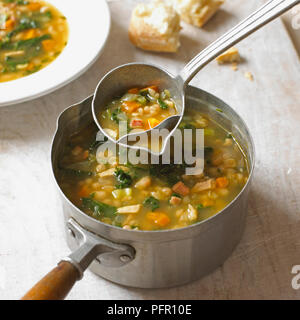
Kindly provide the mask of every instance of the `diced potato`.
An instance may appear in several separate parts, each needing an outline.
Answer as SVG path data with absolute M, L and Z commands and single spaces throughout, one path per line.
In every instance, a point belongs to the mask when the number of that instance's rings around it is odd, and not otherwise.
M 150 176 L 144 176 L 146 177 L 142 177 L 140 180 L 139 179 L 136 183 L 134 187 L 141 190 L 148 188 L 151 184 L 151 180 L 152 181 Z
M 134 205 L 122 207 L 118 208 L 117 211 L 120 214 L 124 214 L 137 213 L 141 210 L 142 206 L 141 204 L 136 204 L 138 205 Z
M 174 196 L 172 196 L 170 200 L 170 204 L 176 206 L 180 204 L 182 200 L 181 198 Z
M 109 169 L 99 173 L 98 176 L 101 178 L 105 177 L 114 176 L 114 174 L 116 170 L 115 168 L 111 168 Z

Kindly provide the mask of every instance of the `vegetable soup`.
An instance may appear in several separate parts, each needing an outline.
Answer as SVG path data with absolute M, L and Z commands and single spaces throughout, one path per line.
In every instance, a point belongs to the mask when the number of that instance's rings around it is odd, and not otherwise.
M 149 230 L 174 229 L 184 227 L 206 219 L 216 214 L 231 202 L 240 192 L 248 180 L 248 165 L 246 156 L 234 137 L 206 115 L 192 109 L 187 111 L 179 128 L 204 129 L 204 142 L 205 166 L 202 174 L 194 175 L 186 175 L 186 164 L 155 164 L 145 165 L 119 164 L 118 157 L 112 156 L 109 163 L 103 163 L 101 156 L 96 150 L 100 143 L 95 140 L 97 130 L 96 126 L 92 124 L 70 137 L 59 164 L 59 183 L 63 191 L 72 202 L 87 214 L 98 220 L 124 229 Z
M 121 121 L 127 122 L 127 130 L 125 127 L 125 133 L 141 132 L 155 127 L 161 123 L 162 121 L 171 116 L 177 114 L 176 106 L 168 90 L 164 90 L 160 92 L 157 86 L 151 86 L 144 88 L 132 88 L 120 98 L 113 101 L 106 107 L 105 111 L 100 114 L 99 120 L 102 127 L 108 135 L 115 139 L 120 138 L 119 125 Z
M 67 44 L 68 36 L 68 25 L 65 17 L 53 6 L 43 1 L 31 0 L 0 0 L 0 82 L 14 80 L 33 73 L 45 67 L 53 61 L 62 51 Z

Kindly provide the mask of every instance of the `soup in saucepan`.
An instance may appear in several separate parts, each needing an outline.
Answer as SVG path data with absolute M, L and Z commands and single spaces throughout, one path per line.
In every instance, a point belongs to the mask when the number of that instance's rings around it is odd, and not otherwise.
M 45 67 L 53 61 L 61 52 L 67 44 L 68 36 L 68 27 L 66 19 L 55 7 L 43 1 L 33 0 L 0 0 L 0 82 L 10 81 L 33 73 Z
M 96 151 L 100 142 L 95 141 L 97 130 L 96 126 L 92 124 L 70 137 L 60 162 L 59 182 L 63 191 L 71 201 L 88 215 L 105 223 L 126 229 L 143 230 L 150 230 L 173 229 L 184 227 L 206 219 L 216 214 L 231 202 L 240 192 L 248 180 L 248 170 L 247 159 L 241 147 L 233 136 L 206 115 L 192 109 L 186 113 L 180 127 L 182 129 L 188 128 L 193 130 L 199 128 L 204 129 L 204 158 L 205 164 L 203 173 L 195 175 L 186 175 L 186 164 L 167 164 L 145 165 L 120 164 L 118 157 L 112 155 L 109 163 L 102 163 L 101 159 Z

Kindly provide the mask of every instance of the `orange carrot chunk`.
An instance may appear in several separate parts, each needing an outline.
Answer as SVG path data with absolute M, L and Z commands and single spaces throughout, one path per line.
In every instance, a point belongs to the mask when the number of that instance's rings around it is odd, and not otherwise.
M 85 185 L 79 190 L 78 195 L 81 198 L 87 197 L 89 196 L 91 192 L 89 187 L 86 185 Z
M 122 110 L 123 111 L 127 113 L 131 113 L 135 111 L 135 110 L 141 106 L 138 102 L 132 101 L 124 101 L 122 104 L 121 108 Z
M 227 178 L 225 177 L 220 177 L 216 179 L 216 183 L 217 187 L 222 188 L 224 188 L 228 186 L 229 182 Z
M 190 193 L 190 189 L 181 181 L 179 181 L 179 182 L 175 184 L 172 188 L 172 190 L 176 193 L 177 193 L 182 196 L 185 196 L 189 194 Z
M 149 118 L 148 120 L 148 124 L 149 128 L 153 128 L 160 124 L 160 121 L 155 118 Z
M 147 219 L 148 219 L 158 226 L 163 227 L 169 224 L 170 223 L 170 219 L 165 213 L 159 212 L 149 212 L 147 215 Z
M 53 49 L 55 45 L 55 41 L 50 39 L 49 39 L 42 41 L 43 48 L 45 51 L 49 51 L 53 50 Z
M 27 9 L 30 11 L 35 11 L 40 9 L 41 8 L 41 4 L 35 2 L 31 2 L 27 5 Z
M 14 20 L 10 19 L 6 21 L 5 24 L 5 30 L 9 30 L 13 29 L 14 25 Z

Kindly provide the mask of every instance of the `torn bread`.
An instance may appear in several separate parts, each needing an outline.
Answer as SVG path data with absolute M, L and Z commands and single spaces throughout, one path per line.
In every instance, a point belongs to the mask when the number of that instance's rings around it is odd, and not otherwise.
M 240 62 L 240 57 L 238 49 L 234 47 L 232 47 L 216 58 L 217 62 L 220 64 L 238 62 Z
M 179 37 L 180 27 L 180 16 L 171 5 L 166 4 L 166 1 L 156 0 L 148 4 L 138 4 L 133 11 L 129 28 L 129 38 L 134 45 L 142 49 L 146 50 L 162 52 L 176 52 L 180 45 Z
M 181 19 L 187 23 L 194 25 L 198 27 L 202 27 L 216 12 L 219 8 L 224 2 L 226 0 L 168 0 L 168 3 L 172 4 L 173 6 L 180 15 Z

